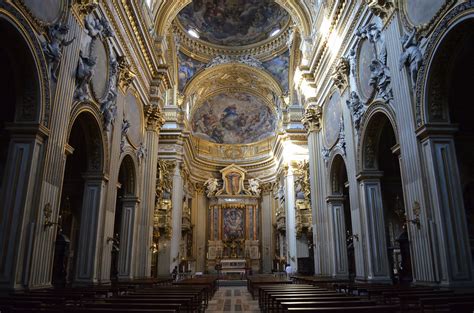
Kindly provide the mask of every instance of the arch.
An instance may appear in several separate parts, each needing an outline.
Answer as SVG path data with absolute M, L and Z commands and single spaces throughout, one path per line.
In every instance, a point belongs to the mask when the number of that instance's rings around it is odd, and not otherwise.
M 361 133 L 357 150 L 357 157 L 358 172 L 369 170 L 376 170 L 378 167 L 378 160 L 376 159 L 379 140 L 384 124 L 389 122 L 395 136 L 396 145 L 399 143 L 398 134 L 398 130 L 393 109 L 386 104 L 382 103 L 377 103 L 369 106 L 361 122 Z
M 108 141 L 107 134 L 103 131 L 104 127 L 103 120 L 99 111 L 98 107 L 94 104 L 86 102 L 78 102 L 73 105 L 68 128 L 68 142 L 71 135 L 71 132 L 74 125 L 80 117 L 83 121 L 88 120 L 86 128 L 87 134 L 95 134 L 88 139 L 94 138 L 96 148 L 100 143 L 100 149 L 96 150 L 96 159 L 100 159 L 100 164 L 96 164 L 94 171 L 100 169 L 100 171 L 105 172 L 109 167 L 108 165 L 110 160 L 108 150 Z M 92 141 L 90 144 L 91 149 L 93 149 Z
M 191 0 L 177 0 L 166 2 L 159 8 L 155 18 L 155 25 L 156 35 L 165 37 L 167 35 L 173 21 L 181 10 L 193 1 Z M 290 15 L 304 37 L 307 37 L 311 35 L 311 20 L 310 15 L 306 7 L 298 1 L 294 0 L 276 0 L 275 2 L 282 6 Z
M 34 31 L 31 27 L 26 19 L 7 3 L 0 3 L 0 30 L 2 34 L 2 48 L 10 49 L 15 52 L 10 57 L 10 61 L 16 73 L 21 70 L 21 75 L 15 75 L 13 78 L 14 83 L 21 92 L 21 96 L 16 99 L 17 104 L 21 104 L 21 110 L 18 110 L 15 115 L 15 121 L 40 123 L 49 128 L 50 108 L 50 95 L 48 67 L 43 55 L 41 46 Z M 18 78 L 23 75 L 22 79 Z
M 460 50 L 457 46 L 456 49 L 450 49 L 453 45 L 457 45 L 463 35 L 469 35 L 469 32 L 463 32 L 464 27 L 473 27 L 469 24 L 474 22 L 474 4 L 472 1 L 457 5 L 441 20 L 431 36 L 424 52 L 422 65 L 419 70 L 416 85 L 415 113 L 416 117 L 416 126 L 420 127 L 428 123 L 435 122 L 440 122 L 449 123 L 449 118 L 446 93 L 448 87 L 441 82 L 447 81 L 443 75 L 443 71 L 449 72 L 451 61 L 456 58 L 456 51 Z
M 138 162 L 134 153 L 133 155 L 133 151 L 127 151 L 127 149 L 120 159 L 119 163 L 120 165 L 119 169 L 118 180 L 122 187 L 123 194 L 127 196 L 136 196 L 138 193 L 138 187 L 137 174 Z
M 342 195 L 343 193 L 341 182 L 342 178 L 341 174 L 342 175 L 345 170 L 347 177 L 347 169 L 346 162 L 345 158 L 341 152 L 342 151 L 333 151 L 339 149 L 337 148 L 332 150 L 329 161 L 330 166 L 329 167 L 329 173 L 330 181 L 329 179 L 330 187 L 330 193 L 328 194 L 335 195 Z

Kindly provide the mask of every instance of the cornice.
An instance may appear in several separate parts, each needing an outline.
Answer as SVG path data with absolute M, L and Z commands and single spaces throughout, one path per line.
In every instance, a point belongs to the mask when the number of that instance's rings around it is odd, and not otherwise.
M 221 55 L 238 56 L 242 56 L 251 55 L 255 58 L 263 62 L 271 59 L 288 49 L 287 44 L 290 32 L 289 22 L 278 36 L 250 45 L 239 47 L 230 47 L 217 45 L 197 39 L 191 38 L 187 33 L 179 22 L 175 21 L 172 26 L 174 34 L 177 36 L 180 43 L 180 50 L 187 55 L 201 62 L 208 62 L 217 56 Z

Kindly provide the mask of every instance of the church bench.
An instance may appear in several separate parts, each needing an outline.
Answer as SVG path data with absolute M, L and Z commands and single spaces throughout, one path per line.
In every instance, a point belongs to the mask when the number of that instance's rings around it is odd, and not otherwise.
M 425 297 L 419 299 L 419 307 L 422 312 L 444 312 L 449 311 L 449 307 L 451 303 L 469 303 L 474 304 L 474 294 L 455 294 L 453 295 L 446 295 L 442 296 L 438 295 L 437 297 Z
M 140 303 L 154 304 L 159 303 L 178 303 L 182 305 L 182 311 L 187 312 L 198 312 L 200 309 L 200 304 L 196 302 L 196 298 L 192 296 L 174 296 L 164 295 L 159 297 L 155 296 L 152 298 L 130 298 L 124 297 L 105 299 L 104 302 L 107 303 L 121 304 L 126 305 L 135 303 L 139 302 Z
M 169 289 L 159 290 L 154 289 L 140 290 L 140 291 L 125 295 L 122 297 L 139 299 L 140 298 L 163 297 L 193 297 L 193 302 L 196 306 L 201 307 L 207 307 L 208 301 L 207 295 L 207 291 L 203 288 L 190 288 L 188 287 L 184 288 L 180 288 L 174 287 Z
M 255 291 L 259 286 L 264 285 L 271 285 L 292 284 L 292 281 L 287 279 L 283 279 L 271 276 L 250 276 L 247 280 L 247 288 L 249 292 L 255 300 L 256 293 Z
M 76 308 L 68 309 L 67 312 L 70 313 L 173 313 L 180 312 L 173 309 L 146 309 L 124 308 L 105 308 L 84 307 L 80 308 Z
M 279 297 L 317 297 L 336 296 L 340 296 L 341 294 L 333 292 L 334 291 L 317 291 L 309 292 L 280 291 L 276 292 L 266 292 L 263 294 L 263 298 L 258 302 L 261 303 L 263 307 L 270 305 L 274 298 Z
M 125 308 L 128 309 L 132 309 L 138 312 L 144 310 L 174 310 L 174 312 L 183 312 L 181 303 L 148 303 L 132 302 L 125 305 L 122 303 L 101 303 L 93 302 L 91 303 L 84 303 L 83 306 L 84 308 L 101 309 L 108 309 L 121 310 Z
M 304 307 L 290 308 L 287 309 L 287 312 L 307 312 L 330 313 L 373 313 L 394 313 L 399 310 L 399 306 L 395 305 L 375 305 L 371 306 L 349 307 L 323 307 L 323 308 L 315 306 Z
M 383 302 L 387 304 L 391 304 L 395 301 L 401 304 L 401 298 L 406 303 L 413 301 L 418 302 L 419 299 L 423 297 L 433 297 L 440 296 L 448 294 L 452 294 L 455 292 L 452 290 L 422 290 L 424 291 L 416 290 L 400 290 L 396 291 L 382 292 Z
M 270 287 L 264 287 L 258 288 L 258 297 L 259 303 L 264 299 L 266 294 L 268 294 L 280 292 L 298 292 L 302 293 L 321 292 L 327 292 L 327 290 L 325 289 L 318 288 L 314 287 L 296 288 L 291 285 L 288 286 L 290 287 L 282 287 L 278 288 Z
M 359 297 L 350 297 L 343 295 L 339 295 L 335 296 L 331 295 L 332 296 L 324 296 L 310 297 L 312 296 L 304 297 L 281 297 L 273 298 L 268 309 L 270 311 L 274 310 L 281 311 L 281 302 L 312 302 L 331 301 L 345 302 L 367 300 Z
M 460 302 L 458 303 L 450 303 L 449 306 L 450 312 L 455 313 L 470 313 L 474 312 L 474 304 L 471 302 Z
M 274 312 L 288 312 L 289 308 L 303 308 L 307 307 L 330 308 L 351 308 L 365 306 L 363 307 L 371 306 L 375 306 L 377 302 L 366 300 L 355 300 L 351 301 L 285 301 L 280 303 L 281 310 L 271 311 Z

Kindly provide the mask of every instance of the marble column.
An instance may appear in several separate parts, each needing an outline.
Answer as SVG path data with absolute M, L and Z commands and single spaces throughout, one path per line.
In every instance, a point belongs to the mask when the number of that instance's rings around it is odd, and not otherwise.
M 285 186 L 285 200 L 286 222 L 286 229 L 287 251 L 287 262 L 291 267 L 293 272 L 297 272 L 298 268 L 297 263 L 297 256 L 296 227 L 296 212 L 295 205 L 296 207 L 295 188 L 295 179 L 294 170 L 290 164 L 287 169 L 284 182 Z
M 179 265 L 179 251 L 181 239 L 182 217 L 183 200 L 184 192 L 184 184 L 183 179 L 181 175 L 181 165 L 179 162 L 175 167 L 173 177 L 172 200 L 172 230 L 170 250 L 170 260 L 169 271 L 171 272 L 174 268 L 174 267 Z
M 193 240 L 193 245 L 195 249 L 196 265 L 196 272 L 204 272 L 206 269 L 206 250 L 207 230 L 206 226 L 207 222 L 207 214 L 208 208 L 207 199 L 203 185 L 197 187 L 195 192 L 195 196 L 193 200 L 193 214 L 195 214 L 194 224 L 197 226 L 193 228 L 195 232 Z
M 272 208 L 273 198 L 271 184 L 265 184 L 261 186 L 262 191 L 261 210 L 261 234 L 262 260 L 262 273 L 271 273 L 272 269 L 272 265 L 273 253 L 272 248 L 273 228 L 272 221 L 273 223 L 273 212 Z
M 99 254 L 101 238 L 99 238 L 102 231 L 102 225 L 99 223 L 100 215 L 104 205 L 104 191 L 106 187 L 106 180 L 102 173 L 84 173 L 83 176 L 85 182 L 84 186 L 83 201 L 81 212 L 81 224 L 76 257 L 76 277 L 75 282 L 79 284 L 93 284 L 98 282 L 98 267 L 100 266 L 97 255 Z
M 122 208 L 121 219 L 120 239 L 118 263 L 118 278 L 124 280 L 128 280 L 132 279 L 134 275 L 133 270 L 134 259 L 137 255 L 134 245 L 139 243 L 135 241 L 138 226 L 136 222 L 137 216 L 137 210 L 139 202 L 139 198 L 132 196 L 124 196 L 121 201 Z M 140 248 L 144 248 L 141 244 Z
M 151 266 L 152 252 L 150 248 L 152 244 L 153 228 L 153 217 L 155 205 L 156 180 L 157 174 L 158 152 L 159 131 L 164 123 L 164 117 L 158 106 L 145 106 L 146 127 L 145 140 L 144 145 L 146 152 L 141 160 L 142 170 L 142 186 L 141 207 L 139 220 L 140 220 L 137 239 L 140 247 L 140 251 L 136 251 L 137 255 L 136 264 L 136 277 L 150 277 L 151 273 Z
M 324 227 L 325 221 L 323 215 L 327 207 L 326 200 L 326 180 L 325 182 L 326 172 L 324 162 L 321 156 L 321 151 L 322 147 L 320 134 L 321 126 L 321 118 L 322 112 L 320 107 L 314 103 L 310 103 L 307 107 L 302 122 L 307 130 L 308 136 L 309 164 L 310 174 L 311 201 L 313 228 L 314 257 L 315 267 L 315 275 L 329 275 L 331 271 L 329 265 L 330 264 L 329 255 L 327 252 L 327 240 Z
M 364 231 L 364 236 L 361 240 L 365 240 L 365 244 L 367 248 L 367 280 L 374 282 L 390 282 L 391 280 L 387 250 L 383 203 L 382 198 L 380 179 L 384 173 L 376 171 L 361 173 L 358 178 L 360 182 L 361 209 Z
M 12 125 L 9 127 L 11 134 L 2 188 L 0 192 L 0 289 L 17 289 L 28 284 L 28 269 L 31 256 L 27 253 L 31 250 L 35 229 L 39 228 L 43 231 L 43 224 L 37 225 L 33 222 L 38 214 L 40 223 L 44 222 L 43 207 L 36 207 L 39 184 L 41 169 L 44 159 L 44 146 L 46 135 L 38 126 L 29 128 L 25 125 L 20 129 Z M 38 211 L 36 214 L 32 211 L 35 206 Z
M 427 227 L 432 237 L 432 245 L 435 255 L 433 262 L 437 281 L 443 285 L 456 286 L 467 286 L 472 285 L 473 273 L 468 235 L 461 183 L 453 135 L 456 129 L 450 125 L 442 126 L 424 126 L 418 134 L 421 139 L 422 153 L 427 181 L 427 189 L 432 191 L 429 195 L 429 205 L 431 209 L 428 216 L 429 224 L 420 227 Z

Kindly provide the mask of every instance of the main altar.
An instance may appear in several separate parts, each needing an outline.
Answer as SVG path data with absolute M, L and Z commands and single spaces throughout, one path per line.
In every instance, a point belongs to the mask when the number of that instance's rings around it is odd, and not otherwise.
M 260 269 L 261 261 L 259 234 L 260 217 L 259 204 L 260 193 L 258 181 L 250 178 L 245 185 L 246 171 L 237 165 L 231 165 L 221 170 L 222 176 L 221 182 L 215 178 L 209 179 L 207 183 L 207 195 L 209 199 L 208 222 L 207 258 L 207 268 L 208 272 L 214 273 L 220 270 L 222 274 L 243 274 L 250 270 L 257 273 Z

